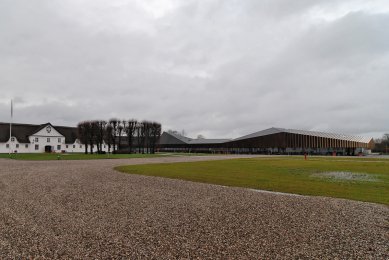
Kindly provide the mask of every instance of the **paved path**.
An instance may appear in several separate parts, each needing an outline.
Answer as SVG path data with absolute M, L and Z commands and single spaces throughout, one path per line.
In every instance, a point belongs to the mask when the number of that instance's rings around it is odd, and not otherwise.
M 111 169 L 117 165 L 184 161 L 217 160 L 237 156 L 202 156 L 198 157 L 176 157 L 118 160 L 29 162 L 0 159 L 0 258 L 27 258 L 31 257 L 92 259 L 117 258 L 145 259 L 192 258 L 286 259 L 293 258 L 348 259 L 352 258 L 371 259 L 389 259 L 389 208 L 381 205 L 337 199 L 256 192 L 248 189 L 235 188 L 119 173 Z

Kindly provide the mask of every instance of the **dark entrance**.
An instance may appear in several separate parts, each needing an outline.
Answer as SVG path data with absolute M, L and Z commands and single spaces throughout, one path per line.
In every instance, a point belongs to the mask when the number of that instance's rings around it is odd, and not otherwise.
M 45 146 L 45 152 L 47 153 L 51 153 L 52 151 L 52 146 Z

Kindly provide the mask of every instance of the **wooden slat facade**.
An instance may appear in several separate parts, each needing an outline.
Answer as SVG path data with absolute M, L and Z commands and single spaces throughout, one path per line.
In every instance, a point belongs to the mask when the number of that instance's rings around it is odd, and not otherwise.
M 334 137 L 341 137 L 343 136 L 332 134 L 328 134 L 328 137 L 318 136 L 306 134 L 299 134 L 291 132 L 279 132 L 272 134 L 264 135 L 260 136 L 243 138 L 236 140 L 227 141 L 222 143 L 206 143 L 206 142 L 199 144 L 194 143 L 190 144 L 181 142 L 176 144 L 162 143 L 160 144 L 160 148 L 185 150 L 200 151 L 216 150 L 232 152 L 233 151 L 242 151 L 246 152 L 257 151 L 264 151 L 267 149 L 277 149 L 279 153 L 280 151 L 284 152 L 288 149 L 299 151 L 314 151 L 318 152 L 327 151 L 343 153 L 352 153 L 357 148 L 371 149 L 374 147 L 374 143 L 372 139 L 369 143 L 353 141 Z

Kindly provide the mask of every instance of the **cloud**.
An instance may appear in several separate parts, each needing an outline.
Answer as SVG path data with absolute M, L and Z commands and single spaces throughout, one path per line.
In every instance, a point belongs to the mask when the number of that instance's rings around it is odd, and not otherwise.
M 0 121 L 9 121 L 9 99 L 15 98 L 15 119 L 20 122 L 72 125 L 89 118 L 106 118 L 114 117 L 159 120 L 166 129 L 183 129 L 192 136 L 202 134 L 208 137 L 234 137 L 274 126 L 360 134 L 389 132 L 386 112 L 389 108 L 388 102 L 389 34 L 386 28 L 389 22 L 389 5 L 384 1 L 300 1 L 292 4 L 287 0 L 265 1 L 241 1 L 231 0 L 189 1 L 169 0 L 148 2 L 123 0 L 113 2 L 85 0 L 54 1 L 38 0 L 33 2 L 4 0 L 0 4 Z

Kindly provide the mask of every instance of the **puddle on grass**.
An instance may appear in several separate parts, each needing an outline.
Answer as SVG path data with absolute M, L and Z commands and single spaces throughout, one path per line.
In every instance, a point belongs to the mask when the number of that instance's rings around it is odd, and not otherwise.
M 344 171 L 334 171 L 330 172 L 323 172 L 315 173 L 310 176 L 318 178 L 323 178 L 336 181 L 361 181 L 374 182 L 378 181 L 375 177 L 374 175 L 365 173 L 359 173 Z

